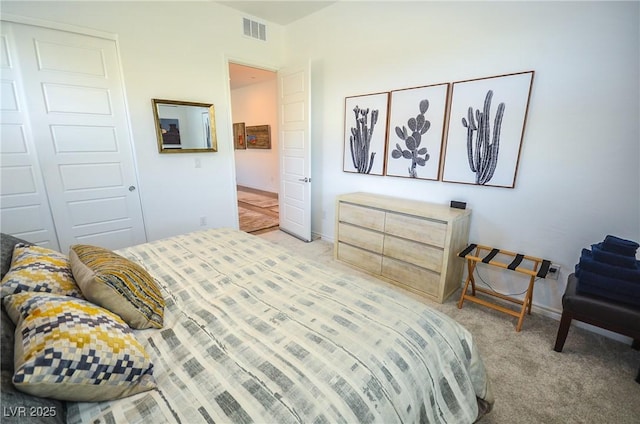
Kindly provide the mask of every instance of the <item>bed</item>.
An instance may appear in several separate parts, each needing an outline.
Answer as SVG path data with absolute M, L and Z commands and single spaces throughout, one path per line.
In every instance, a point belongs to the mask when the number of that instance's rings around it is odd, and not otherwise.
M 133 331 L 151 359 L 156 389 L 105 402 L 66 402 L 66 421 L 72 423 L 170 422 L 175 423 L 353 423 L 394 422 L 473 423 L 492 409 L 493 399 L 489 379 L 471 334 L 458 323 L 398 289 L 319 265 L 258 237 L 232 229 L 210 229 L 118 250 L 120 255 L 144 267 L 157 282 L 165 301 L 163 327 Z

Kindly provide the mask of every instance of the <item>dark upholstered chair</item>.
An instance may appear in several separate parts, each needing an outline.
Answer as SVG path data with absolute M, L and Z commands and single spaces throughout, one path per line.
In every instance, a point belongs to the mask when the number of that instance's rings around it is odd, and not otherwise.
M 554 349 L 557 353 L 562 351 L 572 320 L 574 319 L 633 338 L 633 349 L 640 349 L 640 308 L 584 294 L 580 294 L 576 291 L 578 280 L 574 273 L 568 276 L 567 286 L 562 299 L 563 311 Z M 636 380 L 640 384 L 640 368 Z

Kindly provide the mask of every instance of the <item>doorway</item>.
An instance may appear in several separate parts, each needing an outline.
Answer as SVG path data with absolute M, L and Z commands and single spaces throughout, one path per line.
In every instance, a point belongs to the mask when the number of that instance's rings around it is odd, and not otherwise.
M 280 182 L 278 140 L 277 81 L 277 73 L 272 71 L 236 63 L 229 62 L 229 67 L 232 121 L 234 130 L 234 142 L 240 230 L 256 234 L 279 229 L 279 210 L 278 201 Z

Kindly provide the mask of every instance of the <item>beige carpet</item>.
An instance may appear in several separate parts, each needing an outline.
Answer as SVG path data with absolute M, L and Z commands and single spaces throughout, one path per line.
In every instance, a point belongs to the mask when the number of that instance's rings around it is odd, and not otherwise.
M 239 214 L 239 222 L 240 230 L 247 232 L 253 232 L 279 226 L 279 218 L 242 207 L 243 206 L 238 206 Z
M 628 345 L 572 325 L 562 353 L 552 351 L 559 322 L 551 318 L 535 313 L 525 318 L 521 333 L 515 332 L 516 318 L 469 302 L 461 309 L 457 309 L 458 291 L 441 305 L 425 299 L 426 304 L 448 315 L 466 327 L 473 335 L 491 378 L 496 402 L 493 411 L 479 421 L 479 424 L 634 424 L 640 423 L 640 385 L 634 381 L 640 365 L 640 352 L 631 349 Z M 333 244 L 323 240 L 305 243 L 280 231 L 272 231 L 259 235 L 264 238 L 329 267 L 337 268 L 346 272 L 365 276 L 372 284 L 387 284 L 370 276 L 361 273 L 333 259 Z
M 270 208 L 278 206 L 279 202 L 277 197 L 272 197 L 246 191 L 238 190 L 238 201 L 246 203 L 253 205 L 257 207 L 266 208 Z

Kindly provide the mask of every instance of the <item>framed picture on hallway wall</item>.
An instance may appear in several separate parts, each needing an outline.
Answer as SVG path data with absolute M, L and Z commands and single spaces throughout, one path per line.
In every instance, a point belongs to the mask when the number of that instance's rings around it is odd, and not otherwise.
M 385 158 L 385 142 L 386 138 L 389 92 L 374 94 L 346 97 L 345 102 L 345 115 L 343 171 L 363 174 L 378 175 L 383 175 Z
M 513 188 L 515 183 L 533 79 L 534 71 L 524 72 L 463 81 L 453 82 L 449 115 L 449 125 L 446 144 L 442 181 L 453 182 L 498 187 Z
M 388 138 L 387 142 L 386 175 L 431 180 L 437 180 L 439 176 L 441 154 L 445 128 L 446 109 L 449 83 L 391 91 Z
M 261 125 L 257 126 L 246 126 L 246 142 L 247 148 L 252 149 L 271 149 L 270 125 Z
M 245 123 L 234 123 L 233 125 L 234 145 L 235 149 L 246 149 L 246 138 Z

